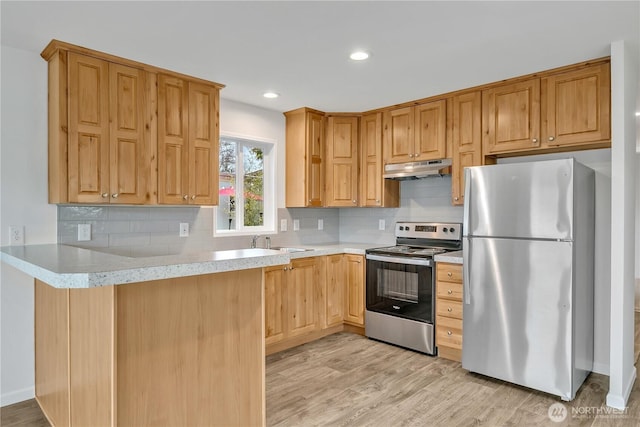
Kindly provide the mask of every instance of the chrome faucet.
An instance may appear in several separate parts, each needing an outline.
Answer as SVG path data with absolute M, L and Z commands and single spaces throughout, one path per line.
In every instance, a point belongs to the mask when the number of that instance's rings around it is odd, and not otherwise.
M 257 246 L 257 240 L 262 236 L 258 235 L 253 235 L 251 239 L 251 248 L 256 248 Z

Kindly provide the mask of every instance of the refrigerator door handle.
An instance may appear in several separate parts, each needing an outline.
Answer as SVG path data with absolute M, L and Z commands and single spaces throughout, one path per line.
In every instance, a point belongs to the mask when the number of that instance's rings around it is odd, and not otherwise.
M 464 302 L 467 306 L 471 303 L 470 298 L 470 276 L 469 271 L 471 259 L 471 246 L 472 238 L 466 238 L 463 245 L 463 272 Z
M 463 234 L 471 233 L 469 220 L 471 201 L 471 172 L 468 168 L 464 168 L 464 194 L 463 217 Z

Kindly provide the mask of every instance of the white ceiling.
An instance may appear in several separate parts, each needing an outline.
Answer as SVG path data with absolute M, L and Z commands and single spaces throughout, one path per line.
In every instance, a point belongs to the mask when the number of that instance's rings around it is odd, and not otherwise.
M 473 1 L 351 2 L 273 2 L 269 1 L 197 2 L 22 2 L 1 1 L 1 44 L 39 53 L 52 38 L 225 84 L 221 97 L 280 111 L 306 106 L 326 111 L 363 111 L 609 55 L 611 41 L 627 39 L 637 50 L 640 37 L 640 1 L 496 2 Z M 348 55 L 355 48 L 367 49 L 373 54 L 368 61 L 360 63 L 349 60 Z M 267 100 L 261 96 L 268 89 L 282 94 L 277 100 Z

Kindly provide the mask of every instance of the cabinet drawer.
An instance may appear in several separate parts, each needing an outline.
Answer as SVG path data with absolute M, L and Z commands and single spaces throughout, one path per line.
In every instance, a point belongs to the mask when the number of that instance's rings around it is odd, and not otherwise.
M 461 283 L 463 279 L 462 274 L 462 264 L 450 264 L 447 263 L 443 264 L 437 264 L 437 281 L 448 281 L 459 282 Z
M 463 291 L 463 283 L 449 282 L 439 281 L 437 284 L 437 297 L 442 298 L 459 301 L 462 301 Z
M 463 306 L 461 301 L 457 301 L 438 299 L 436 309 L 436 314 L 440 316 L 451 317 L 459 319 L 462 319 L 463 311 Z
M 438 347 L 443 346 L 449 347 L 461 350 L 462 348 L 462 333 L 461 329 L 451 328 L 445 327 L 447 326 L 437 325 L 436 328 L 436 344 Z

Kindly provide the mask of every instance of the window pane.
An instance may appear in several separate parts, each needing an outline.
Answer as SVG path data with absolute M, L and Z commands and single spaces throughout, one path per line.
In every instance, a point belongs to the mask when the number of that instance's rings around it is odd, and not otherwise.
M 244 195 L 244 226 L 264 226 L 264 172 L 263 151 L 260 147 L 243 146 L 243 157 L 244 175 L 243 179 Z
M 217 210 L 217 230 L 230 230 L 236 228 L 236 214 L 235 197 L 236 175 L 237 147 L 236 142 L 222 139 L 220 140 L 219 163 L 220 168 L 219 183 L 219 207 Z

